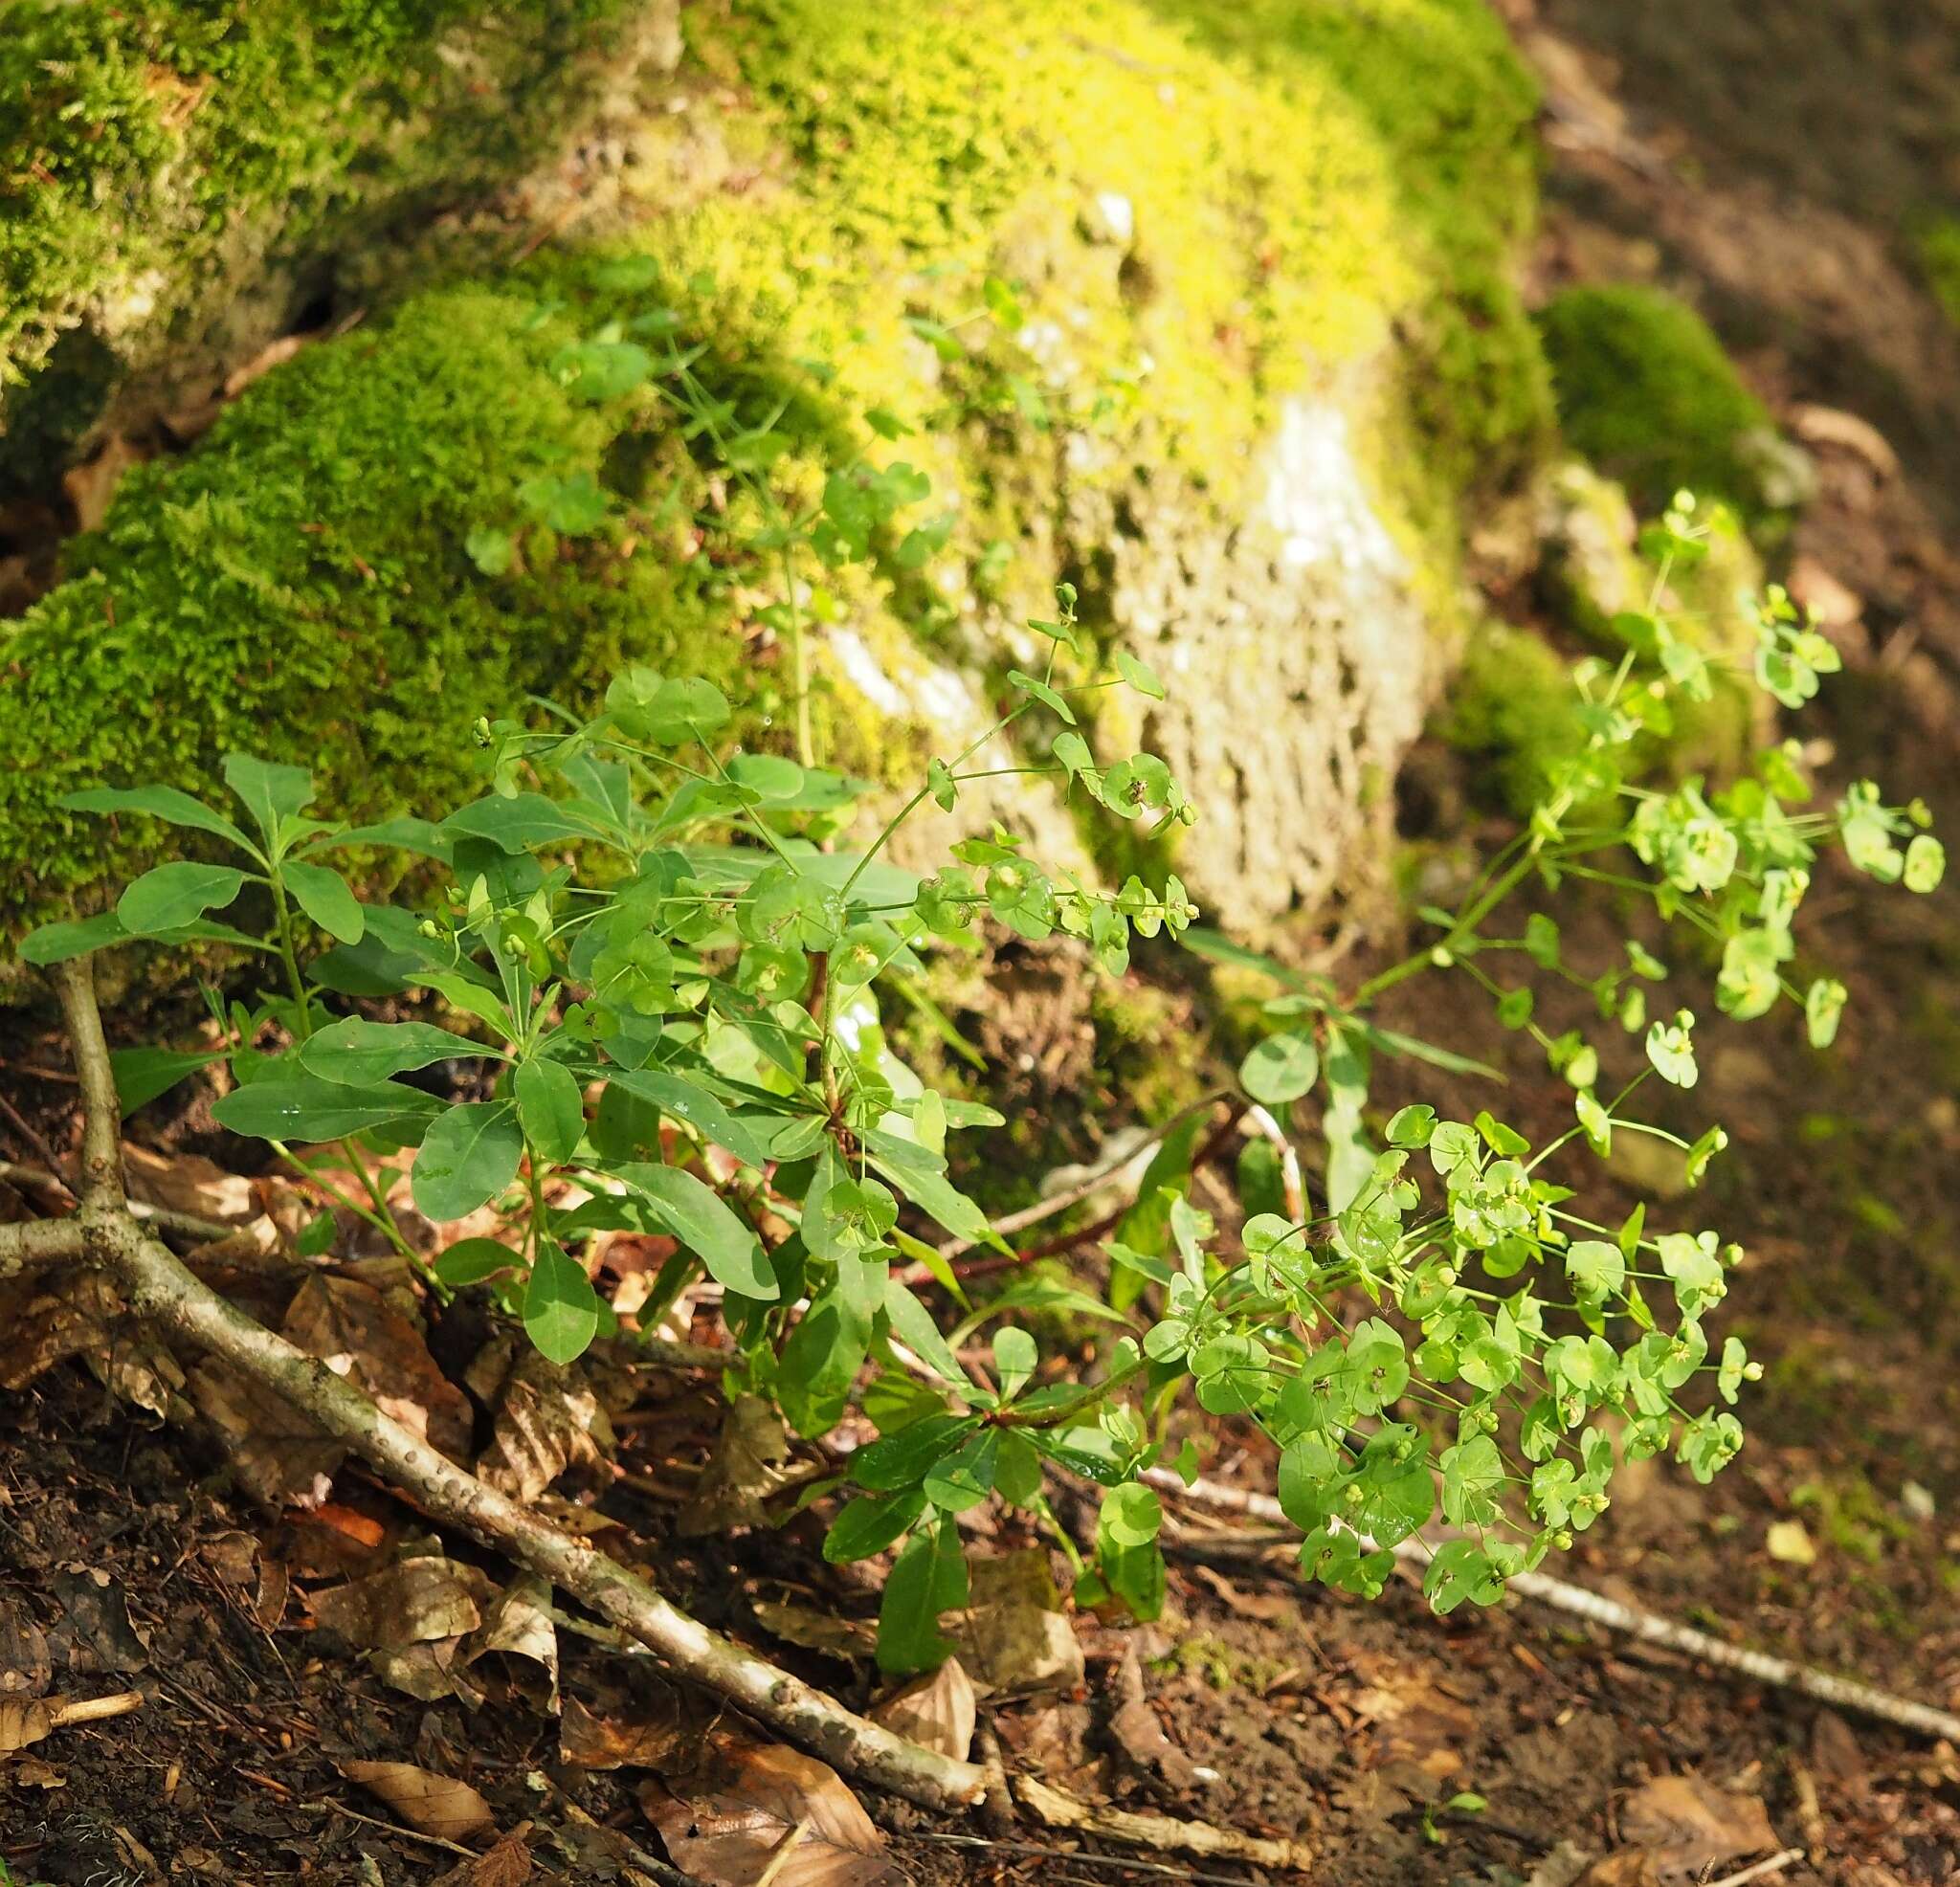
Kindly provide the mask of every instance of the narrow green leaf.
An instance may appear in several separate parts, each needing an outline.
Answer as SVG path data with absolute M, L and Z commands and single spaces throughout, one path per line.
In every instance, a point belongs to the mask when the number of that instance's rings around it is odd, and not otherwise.
M 111 1050 L 110 1056 L 122 1114 L 125 1117 L 177 1085 L 189 1075 L 220 1058 L 220 1051 L 176 1052 L 160 1049 Z
M 777 1299 L 780 1289 L 753 1231 L 715 1193 L 698 1178 L 678 1168 L 646 1163 L 625 1163 L 616 1168 L 616 1176 L 654 1205 L 671 1233 L 703 1261 L 711 1276 L 741 1297 L 767 1302 Z
M 209 910 L 226 907 L 237 897 L 247 874 L 234 868 L 181 860 L 161 866 L 142 876 L 124 890 L 115 911 L 126 932 L 136 936 L 153 936 L 189 924 Z
M 955 1521 L 947 1515 L 937 1525 L 916 1531 L 898 1558 L 885 1583 L 880 1611 L 877 1658 L 880 1670 L 891 1676 L 937 1668 L 953 1648 L 938 1630 L 939 1614 L 966 1604 L 969 1585 L 965 1559 Z
M 482 1057 L 498 1052 L 434 1025 L 419 1022 L 386 1024 L 356 1016 L 344 1019 L 317 1032 L 298 1052 L 299 1064 L 308 1073 L 325 1081 L 360 1086 L 369 1084 L 452 1057 Z
M 364 910 L 343 877 L 331 868 L 289 859 L 278 869 L 286 888 L 303 912 L 323 930 L 343 944 L 357 944 L 365 933 Z
M 579 1080 L 561 1063 L 537 1058 L 523 1063 L 516 1071 L 512 1083 L 523 1133 L 538 1158 L 552 1165 L 568 1161 L 574 1155 L 585 1129 L 583 1099 Z
M 225 817 L 189 795 L 170 787 L 154 786 L 135 788 L 96 788 L 63 795 L 58 803 L 65 809 L 102 812 L 129 811 L 152 815 L 173 825 L 199 830 L 223 838 L 256 856 L 262 855 L 242 830 Z
M 434 1099 L 391 1081 L 359 1087 L 328 1082 L 297 1070 L 290 1076 L 273 1075 L 241 1087 L 213 1103 L 212 1116 L 221 1125 L 248 1137 L 283 1141 L 330 1140 L 360 1132 L 429 1118 L 440 1105 Z
M 313 777 L 302 767 L 265 762 L 249 755 L 232 753 L 225 756 L 221 766 L 227 785 L 251 813 L 264 834 L 269 849 L 277 845 L 279 826 L 284 819 L 298 815 L 313 798 Z
M 523 1152 L 523 1140 L 513 1106 L 507 1101 L 458 1103 L 437 1116 L 427 1131 L 412 1173 L 412 1195 L 418 1210 L 437 1223 L 461 1218 L 495 1197 L 515 1180 Z
M 746 1165 L 760 1168 L 771 1158 L 771 1148 L 760 1131 L 732 1113 L 719 1099 L 697 1082 L 661 1069 L 608 1070 L 610 1084 L 656 1106 L 663 1113 L 700 1130 L 711 1143 L 722 1146 Z
M 458 1289 L 479 1282 L 501 1272 L 517 1268 L 522 1261 L 520 1254 L 497 1240 L 489 1237 L 473 1237 L 460 1240 L 443 1252 L 434 1261 L 433 1269 L 437 1278 L 452 1289 Z
M 971 1396 L 977 1388 L 962 1366 L 922 1301 L 895 1276 L 888 1279 L 884 1307 L 894 1335 L 927 1365 L 946 1384 Z

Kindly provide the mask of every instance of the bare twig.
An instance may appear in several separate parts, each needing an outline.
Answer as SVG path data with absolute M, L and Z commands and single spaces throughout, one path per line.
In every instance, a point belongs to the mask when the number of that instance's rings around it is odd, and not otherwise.
M 1744 1883 L 1750 1882 L 1779 1872 L 1805 1856 L 1802 1848 L 1792 1847 L 1729 1876 L 1709 1883 L 1709 1887 L 1744 1887 Z
M 1960 1742 L 1960 1716 L 1782 1657 L 1729 1644 L 1702 1631 L 1617 1602 L 1563 1580 L 1539 1572 L 1520 1572 L 1507 1579 L 1506 1589 L 1639 1641 L 1666 1648 L 1774 1687 L 1799 1692 L 1844 1710 L 1884 1720 L 1933 1738 Z M 1169 1470 L 1151 1469 L 1143 1476 L 1150 1484 L 1197 1503 L 1235 1512 L 1297 1531 L 1274 1498 L 1201 1479 L 1190 1485 Z M 1422 1565 L 1433 1556 L 1430 1546 L 1412 1538 L 1393 1547 L 1397 1557 Z
M 143 1707 L 146 1699 L 142 1691 L 127 1691 L 98 1698 L 71 1699 L 50 1709 L 49 1720 L 51 1729 L 110 1720 L 123 1716 Z
M 337 1801 L 326 1799 L 310 1806 L 336 1813 L 358 1823 L 383 1831 L 394 1836 L 420 1843 L 472 1859 L 478 1858 L 476 1852 L 446 1837 L 411 1829 L 357 1811 Z
M 1313 1852 L 1302 1842 L 1255 1836 L 1198 1821 L 1125 1810 L 1081 1802 L 1029 1777 L 1019 1777 L 1013 1785 L 1017 1799 L 1047 1824 L 1102 1835 L 1163 1852 L 1185 1853 L 1242 1859 L 1266 1867 L 1305 1872 L 1312 1867 Z
M 1173 1864 L 1145 1860 L 1133 1855 L 1105 1855 L 1087 1851 L 1054 1848 L 1027 1842 L 946 1832 L 894 1828 L 892 1832 L 901 1839 L 990 1851 L 1025 1857 L 1120 1870 L 1162 1879 L 1198 1883 L 1205 1887 L 1248 1887 L 1243 1877 L 1203 1872 Z
M 440 1454 L 324 1364 L 265 1328 L 206 1285 L 127 1211 L 120 1184 L 115 1090 L 87 958 L 58 966 L 56 974 L 83 1091 L 85 1116 L 79 1211 L 67 1225 L 79 1226 L 88 1254 L 115 1277 L 135 1313 L 194 1343 L 282 1398 L 440 1520 L 500 1550 L 649 1647 L 676 1673 L 717 1692 L 848 1774 L 929 1807 L 945 1809 L 975 1803 L 985 1790 L 985 1772 L 901 1738 L 708 1629 L 671 1604 L 641 1576 L 585 1541 L 570 1537 Z
M 46 1140 L 19 1112 L 4 1093 L 0 1091 L 0 1112 L 30 1149 L 57 1173 L 62 1164 Z

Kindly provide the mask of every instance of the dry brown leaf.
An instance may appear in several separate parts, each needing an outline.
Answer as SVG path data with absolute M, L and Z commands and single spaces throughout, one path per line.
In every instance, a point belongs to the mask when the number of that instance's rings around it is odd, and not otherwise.
M 334 1631 L 350 1645 L 361 1650 L 396 1651 L 409 1646 L 463 1637 L 482 1625 L 483 1608 L 497 1596 L 495 1585 L 480 1571 L 437 1554 L 407 1558 L 378 1573 L 309 1593 L 306 1601 L 319 1624 Z
M 560 1726 L 560 1759 L 570 1766 L 590 1769 L 650 1768 L 671 1776 L 698 1769 L 707 1755 L 706 1720 L 689 1694 L 657 1681 L 644 1689 L 629 1708 L 597 1713 L 574 1697 L 565 1698 Z
M 456 1841 L 466 1840 L 495 1828 L 495 1815 L 483 1798 L 470 1785 L 405 1764 L 390 1762 L 345 1762 L 339 1765 L 343 1774 L 385 1803 L 403 1824 L 418 1832 Z
M 1139 1770 L 1180 1791 L 1191 1788 L 1197 1780 L 1195 1764 L 1169 1736 L 1147 1700 L 1136 1647 L 1130 1644 L 1116 1668 L 1110 1685 L 1112 1708 L 1108 1724 L 1109 1734 L 1123 1755 Z
M 1350 1701 L 1358 1716 L 1378 1727 L 1373 1756 L 1377 1766 L 1409 1766 L 1433 1783 L 1440 1783 L 1463 1768 L 1465 1752 L 1479 1735 L 1479 1720 L 1473 1708 L 1441 1690 L 1423 1667 L 1389 1657 L 1357 1658 L 1357 1667 L 1374 1682 Z
M 426 1702 L 436 1702 L 454 1697 L 474 1710 L 484 1706 L 488 1694 L 472 1678 L 464 1654 L 465 1639 L 457 1637 L 367 1653 L 366 1661 L 378 1676 L 391 1688 Z
M 483 1854 L 462 1862 L 437 1878 L 432 1887 L 523 1887 L 532 1877 L 533 1864 L 529 1847 L 530 1823 L 526 1822 L 510 1832 Z
M 0 1756 L 11 1755 L 44 1739 L 53 1729 L 56 1699 L 0 1697 Z
M 128 1196 L 137 1201 L 242 1227 L 258 1218 L 262 1210 L 252 1180 L 228 1172 L 204 1156 L 188 1153 L 164 1154 L 126 1141 L 122 1149 Z
M 977 1719 L 974 1686 L 957 1657 L 949 1657 L 930 1676 L 917 1679 L 880 1703 L 871 1713 L 872 1719 L 890 1730 L 955 1761 L 969 1760 Z
M 1085 1660 L 1070 1621 L 1062 1612 L 1046 1553 L 1036 1547 L 974 1562 L 970 1568 L 970 1608 L 952 1632 L 960 1657 L 982 1694 L 991 1691 L 1021 1693 L 1043 1689 L 1072 1690 L 1083 1680 Z
M 876 1649 L 877 1630 L 875 1621 L 843 1617 L 810 1607 L 768 1601 L 756 1601 L 752 1606 L 752 1614 L 760 1625 L 777 1638 L 803 1648 L 848 1659 L 872 1656 Z
M 126 1307 L 105 1276 L 97 1271 L 72 1271 L 9 1279 L 0 1305 L 6 1335 L 0 1345 L 0 1388 L 17 1391 L 70 1357 L 109 1350 L 111 1325 L 123 1316 Z
M 191 1371 L 189 1385 L 195 1405 L 215 1432 L 245 1490 L 275 1512 L 287 1507 L 317 1507 L 328 1498 L 334 1475 L 345 1456 L 345 1446 L 323 1435 L 285 1399 L 213 1358 L 206 1358 Z
M 495 1409 L 493 1441 L 478 1459 L 477 1472 L 490 1485 L 523 1504 L 534 1502 L 568 1468 L 600 1461 L 614 1443 L 610 1422 L 595 1389 L 579 1376 L 553 1365 L 526 1343 L 513 1358 L 510 1338 L 496 1341 L 468 1371 L 469 1387 Z
M 70 1674 L 136 1672 L 147 1667 L 148 1639 L 131 1624 L 123 1588 L 104 1570 L 77 1564 L 58 1568 L 48 1582 L 48 1589 L 62 1608 L 62 1616 L 50 1632 L 50 1649 L 62 1656 Z
M 547 1681 L 542 1696 L 533 1696 L 539 1705 L 554 1715 L 559 1709 L 559 1657 L 556 1629 L 550 1611 L 550 1588 L 546 1582 L 533 1574 L 521 1575 L 491 1604 L 480 1628 L 463 1646 L 463 1661 L 469 1666 L 493 1654 L 541 1668 Z
M 791 1455 L 787 1431 L 783 1421 L 768 1402 L 758 1396 L 741 1394 L 729 1407 L 714 1449 L 692 1495 L 679 1515 L 678 1531 L 689 1537 L 722 1533 L 736 1527 L 768 1525 L 765 1498 L 784 1483 Z
M 1620 1806 L 1619 1826 L 1626 1848 L 1595 1864 L 1583 1878 L 1586 1887 L 1680 1887 L 1702 1878 L 1719 1865 L 1767 1852 L 1778 1844 L 1760 1799 L 1733 1794 L 1711 1786 L 1697 1775 L 1659 1776 L 1630 1794 Z
M 48 1643 L 25 1597 L 12 1592 L 0 1592 L 0 1697 L 28 1698 L 44 1695 L 52 1679 L 52 1663 Z
M 660 1834 L 676 1866 L 716 1887 L 753 1887 L 772 1866 L 774 1887 L 895 1887 L 906 1878 L 885 1854 L 883 1838 L 835 1771 L 815 1759 L 781 1745 L 728 1741 L 719 1746 L 720 1763 L 712 1786 L 684 1799 L 653 1780 L 638 1790 L 642 1809 Z M 780 1852 L 794 1833 L 796 1838 L 786 1854 Z
M 465 1394 L 440 1372 L 417 1326 L 369 1286 L 350 1279 L 315 1274 L 301 1286 L 286 1315 L 285 1337 L 367 1390 L 381 1409 L 452 1458 L 466 1458 L 472 1442 L 473 1413 Z

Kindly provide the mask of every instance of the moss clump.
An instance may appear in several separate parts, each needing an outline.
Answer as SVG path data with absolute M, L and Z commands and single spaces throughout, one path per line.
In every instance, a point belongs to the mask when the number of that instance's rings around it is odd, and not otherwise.
M 1478 0 L 1258 1 L 1084 0 L 1061 21 L 1041 0 L 969 0 L 921 10 L 866 0 L 702 0 L 687 12 L 691 63 L 642 125 L 622 189 L 647 212 L 606 250 L 546 257 L 479 291 L 423 294 L 388 322 L 313 349 L 251 388 L 189 461 L 132 477 L 101 531 L 74 544 L 70 576 L 0 648 L 0 713 L 18 733 L 13 771 L 0 779 L 0 858 L 24 916 L 138 862 L 136 844 L 58 810 L 61 791 L 93 781 L 194 784 L 231 744 L 317 763 L 329 804 L 351 812 L 437 802 L 462 780 L 469 722 L 538 686 L 571 699 L 635 655 L 727 677 L 758 724 L 781 705 L 759 613 L 781 588 L 772 570 L 698 554 L 694 521 L 741 525 L 743 501 L 703 433 L 684 443 L 655 388 L 581 405 L 552 366 L 568 340 L 681 332 L 714 339 L 696 369 L 728 404 L 724 430 L 768 425 L 786 447 L 770 469 L 792 511 L 806 509 L 839 465 L 903 458 L 930 472 L 946 542 L 923 569 L 884 546 L 824 602 L 871 675 L 829 689 L 828 758 L 889 757 L 927 655 L 1020 662 L 1018 619 L 1050 612 L 1057 580 L 1078 580 L 1092 622 L 1107 537 L 1146 485 L 1170 528 L 1218 538 L 1258 508 L 1263 448 L 1283 396 L 1343 397 L 1350 370 L 1373 365 L 1366 411 L 1401 469 L 1383 471 L 1394 526 L 1446 591 L 1447 518 L 1495 440 L 1528 452 L 1543 410 L 1544 369 L 1502 264 L 1530 211 L 1529 86 Z M 611 494 L 610 521 L 592 535 L 555 537 L 525 519 L 526 481 L 587 477 Z M 464 541 L 525 522 L 511 572 L 485 576 Z M 131 179 L 161 148 L 132 97 Z M 441 11 L 430 0 L 398 21 L 396 47 Z
M 1770 508 L 1764 477 L 1765 448 L 1773 453 L 1775 435 L 1767 411 L 1742 382 L 1716 335 L 1694 310 L 1664 291 L 1638 285 L 1572 288 L 1552 299 L 1539 318 L 1566 438 L 1601 470 L 1625 484 L 1642 510 L 1659 510 L 1679 488 L 1725 500 L 1753 520 Z
M 1913 245 L 1927 285 L 1949 322 L 1960 328 L 1960 218 L 1941 216 L 1928 219 L 1915 233 Z
M 218 284 L 252 295 L 237 269 L 270 248 L 287 268 L 328 252 L 360 222 L 384 223 L 427 189 L 455 190 L 506 176 L 564 132 L 568 100 L 585 76 L 581 56 L 598 48 L 629 0 L 512 0 L 491 25 L 460 0 L 11 0 L 0 33 L 0 485 L 33 481 L 101 410 L 137 330 L 170 335 L 175 320 Z M 68 369 L 33 385 L 51 359 Z
M 1452 746 L 1485 763 L 1493 799 L 1522 815 L 1539 801 L 1553 768 L 1582 751 L 1587 739 L 1578 712 L 1580 701 L 1569 662 L 1537 633 L 1493 621 L 1474 632 L 1438 720 L 1437 731 Z
M 740 639 L 721 633 L 723 578 L 705 561 L 635 554 L 609 536 L 537 541 L 525 561 L 494 581 L 473 568 L 463 547 L 470 529 L 503 514 L 515 487 L 533 477 L 601 477 L 612 427 L 563 392 L 545 366 L 568 334 L 523 297 L 464 290 L 415 300 L 386 328 L 309 351 L 234 405 L 189 461 L 133 472 L 102 528 L 70 546 L 72 575 L 0 642 L 0 720 L 12 731 L 11 764 L 0 775 L 0 905 L 24 919 L 137 860 L 145 820 L 112 835 L 99 817 L 62 812 L 57 796 L 86 784 L 161 781 L 196 789 L 230 746 L 313 764 L 328 803 L 360 816 L 468 791 L 473 718 L 507 711 L 531 690 L 573 696 L 634 657 L 674 656 L 711 678 L 732 680 L 744 655 Z

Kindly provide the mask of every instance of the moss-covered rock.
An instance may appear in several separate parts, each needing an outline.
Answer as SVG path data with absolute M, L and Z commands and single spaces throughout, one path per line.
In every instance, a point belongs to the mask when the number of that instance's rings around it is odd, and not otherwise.
M 326 290 L 357 302 L 386 278 L 390 243 L 556 148 L 609 76 L 675 54 L 675 0 L 515 0 L 490 11 L 450 0 L 10 0 L 0 31 L 0 497 L 35 487 L 103 419 L 193 404 Z
M 185 463 L 137 474 L 55 590 L 0 649 L 0 711 L 25 741 L 0 788 L 5 903 L 42 909 L 133 863 L 147 833 L 110 838 L 55 803 L 84 781 L 194 780 L 233 743 L 317 760 L 333 804 L 363 810 L 434 797 L 460 779 L 470 720 L 536 687 L 579 701 L 629 656 L 725 677 L 757 729 L 786 711 L 786 661 L 765 607 L 781 589 L 765 560 L 700 556 L 692 524 L 740 512 L 704 436 L 685 442 L 655 387 L 590 404 L 565 385 L 568 341 L 666 330 L 711 344 L 696 366 L 736 427 L 772 424 L 777 489 L 798 503 L 860 455 L 924 467 L 944 547 L 921 569 L 891 546 L 820 604 L 819 739 L 833 759 L 885 766 L 980 721 L 1061 578 L 1077 584 L 1093 633 L 1147 655 L 1171 683 L 1171 702 L 1100 731 L 1155 745 L 1186 774 L 1205 815 L 1182 864 L 1226 919 L 1250 925 L 1327 894 L 1381 832 L 1389 772 L 1419 724 L 1454 612 L 1457 508 L 1475 482 L 1529 463 L 1548 429 L 1547 377 L 1505 270 L 1531 209 L 1530 88 L 1478 0 L 1084 0 L 1062 17 L 1041 0 L 957 0 L 910 10 L 870 0 L 702 0 L 685 12 L 690 58 L 622 136 L 618 196 L 598 250 L 548 255 L 482 288 L 432 294 L 266 376 Z M 556 531 L 538 521 L 537 481 L 584 479 L 606 502 L 604 524 Z M 466 550 L 486 531 L 515 538 L 510 567 Z
M 1744 384 L 1716 335 L 1693 308 L 1661 289 L 1637 284 L 1574 287 L 1553 297 L 1539 320 L 1566 441 L 1604 473 L 1625 485 L 1642 510 L 1659 510 L 1679 488 L 1728 503 L 1752 522 L 1804 500 L 1807 469 L 1779 437 L 1764 406 Z

